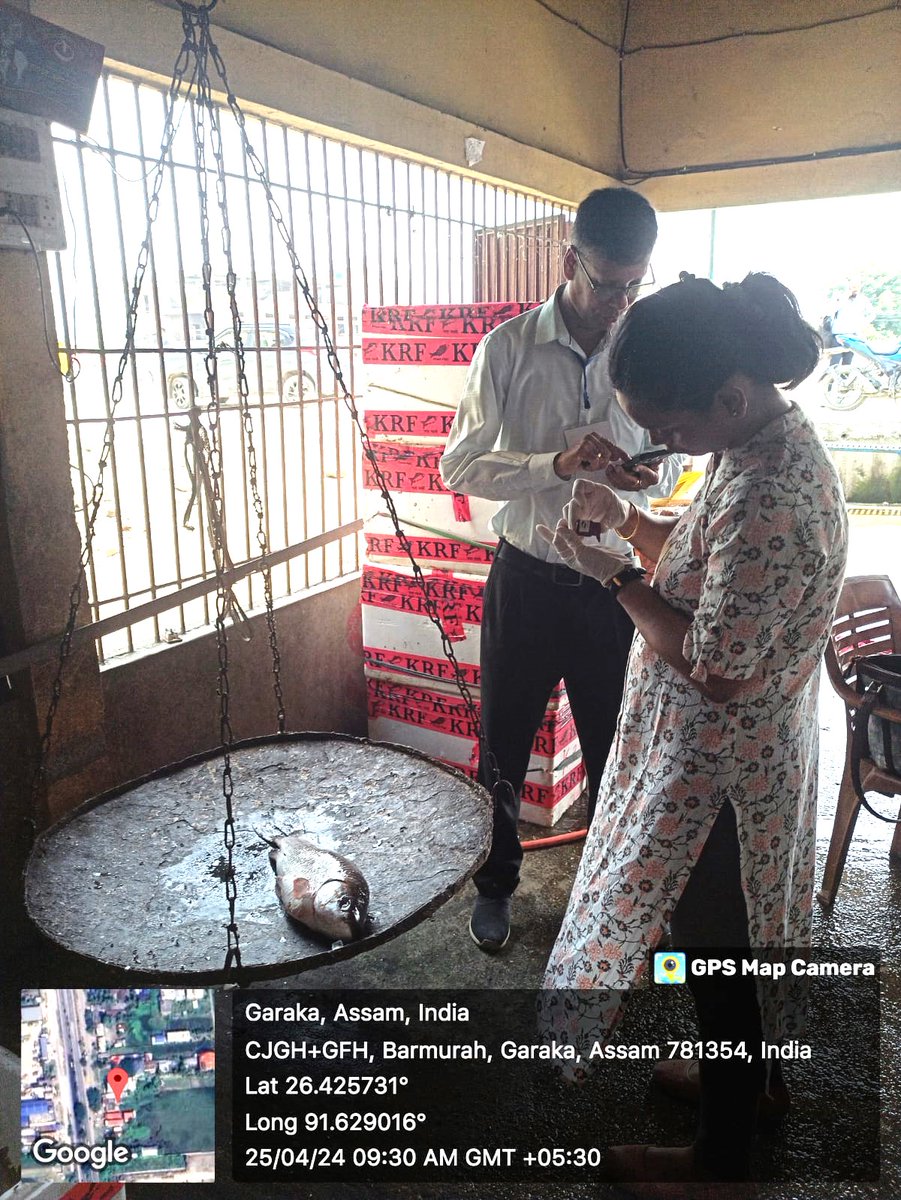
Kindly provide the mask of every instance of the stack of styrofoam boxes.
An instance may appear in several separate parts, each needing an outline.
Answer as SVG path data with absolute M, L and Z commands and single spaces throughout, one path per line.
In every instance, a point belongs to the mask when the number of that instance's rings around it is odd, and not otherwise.
M 479 701 L 479 648 L 483 588 L 497 539 L 489 525 L 497 503 L 447 492 L 440 479 L 439 462 L 464 384 L 468 364 L 479 339 L 494 326 L 532 306 L 519 304 L 465 305 L 365 308 L 363 320 L 366 373 L 365 426 L 402 526 L 476 706 Z M 363 636 L 371 738 L 410 746 L 475 775 L 478 756 L 477 734 L 408 558 L 394 530 L 370 463 L 364 458 L 364 483 L 372 499 L 365 526 L 366 552 L 362 588 Z M 572 805 L 584 786 L 584 769 L 569 703 L 562 685 L 554 693 L 534 743 L 523 793 L 522 819 L 550 826 Z

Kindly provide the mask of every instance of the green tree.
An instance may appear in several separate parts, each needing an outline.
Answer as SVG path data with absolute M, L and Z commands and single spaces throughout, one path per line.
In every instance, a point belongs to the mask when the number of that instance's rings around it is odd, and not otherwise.
M 99 1089 L 95 1087 L 88 1087 L 87 1094 L 88 1104 L 91 1110 L 95 1112 L 100 1111 L 102 1104 L 102 1098 Z

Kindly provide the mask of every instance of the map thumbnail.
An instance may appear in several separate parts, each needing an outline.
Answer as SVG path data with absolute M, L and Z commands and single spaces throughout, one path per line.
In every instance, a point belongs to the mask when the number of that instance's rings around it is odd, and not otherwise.
M 213 1003 L 209 988 L 34 990 L 22 991 L 22 1059 L 21 1145 L 23 1181 L 47 1180 L 77 1183 L 120 1180 L 138 1182 L 209 1182 L 214 1178 L 215 1054 Z

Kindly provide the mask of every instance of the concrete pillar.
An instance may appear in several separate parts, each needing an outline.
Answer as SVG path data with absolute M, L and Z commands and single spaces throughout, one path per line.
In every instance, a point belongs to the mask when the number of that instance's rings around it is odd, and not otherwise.
M 79 573 L 81 548 L 74 512 L 62 380 L 47 347 L 35 259 L 28 250 L 0 249 L 0 580 L 4 649 L 9 653 L 62 633 L 68 609 L 68 595 Z M 46 785 L 39 796 L 32 797 L 31 782 L 56 670 L 55 662 L 45 662 L 14 676 L 12 692 L 0 706 L 0 736 L 4 743 L 2 774 L 5 798 L 0 815 L 0 853 L 7 853 L 19 839 L 23 823 L 32 820 L 40 829 L 107 784 L 103 705 L 96 652 L 91 644 L 71 654 L 63 674 L 63 692 L 47 760 Z M 51 345 L 56 344 L 45 255 L 39 257 Z M 3 878 L 18 878 L 17 863 L 12 871 Z M 83 604 L 79 624 L 88 617 Z

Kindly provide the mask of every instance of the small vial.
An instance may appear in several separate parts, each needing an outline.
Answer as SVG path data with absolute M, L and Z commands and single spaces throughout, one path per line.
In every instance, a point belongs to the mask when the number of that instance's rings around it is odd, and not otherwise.
M 578 520 L 575 525 L 575 531 L 578 536 L 583 537 L 594 537 L 599 538 L 602 531 L 600 523 L 587 520 Z

